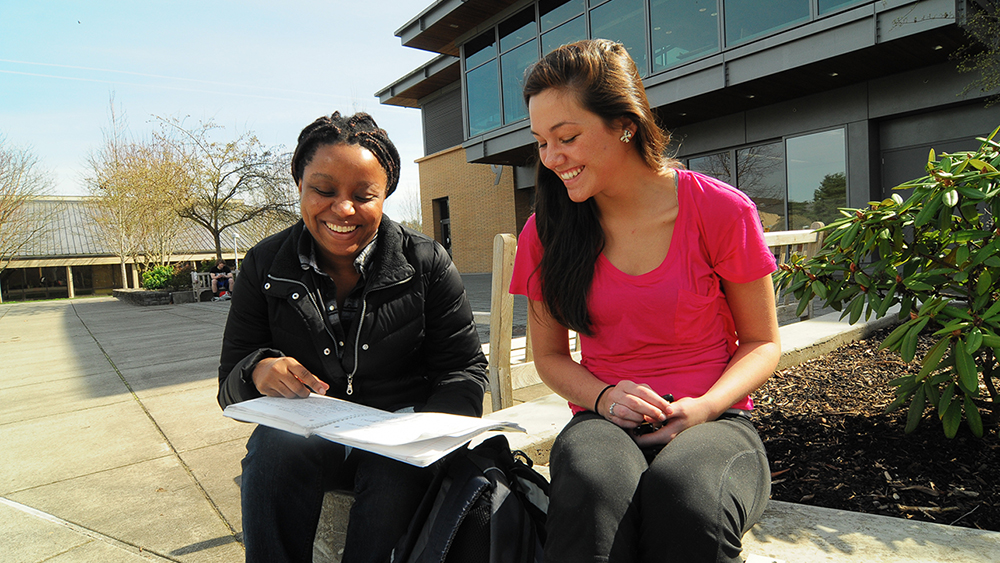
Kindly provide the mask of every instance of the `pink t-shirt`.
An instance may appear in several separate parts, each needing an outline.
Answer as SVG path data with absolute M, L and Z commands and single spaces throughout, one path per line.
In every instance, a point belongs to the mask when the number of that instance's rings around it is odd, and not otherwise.
M 625 379 L 647 384 L 659 394 L 672 393 L 675 398 L 701 396 L 718 380 L 736 348 L 737 338 L 732 315 L 720 286 L 720 278 L 741 284 L 755 280 L 775 271 L 775 258 L 764 242 L 761 224 L 754 203 L 742 192 L 709 176 L 678 169 L 678 213 L 668 253 L 662 264 L 650 272 L 636 276 L 622 273 L 602 255 L 598 257 L 588 303 L 594 335 L 580 335 L 582 358 L 581 364 L 599 379 L 611 385 Z M 527 222 L 519 238 L 510 292 L 525 295 L 533 300 L 542 301 L 541 281 L 535 270 L 543 252 L 533 216 Z M 749 396 L 732 405 L 743 410 L 753 408 Z M 586 409 L 570 404 L 575 413 Z

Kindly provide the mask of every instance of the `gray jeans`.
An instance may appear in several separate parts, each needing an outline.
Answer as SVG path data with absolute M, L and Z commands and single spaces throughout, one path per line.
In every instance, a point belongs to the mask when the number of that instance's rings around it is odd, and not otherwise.
M 770 495 L 770 471 L 764 447 L 751 421 L 739 416 L 728 416 L 687 429 L 663 449 L 640 449 L 625 430 L 590 411 L 577 414 L 557 437 L 550 458 L 552 484 L 547 522 L 548 534 L 545 546 L 545 563 L 570 562 L 739 562 L 742 535 L 760 518 Z

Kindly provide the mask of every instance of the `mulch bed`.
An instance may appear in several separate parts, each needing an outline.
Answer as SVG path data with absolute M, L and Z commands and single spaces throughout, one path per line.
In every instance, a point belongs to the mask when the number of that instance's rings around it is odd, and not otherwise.
M 976 439 L 963 424 L 956 438 L 946 439 L 935 411 L 929 408 L 916 432 L 904 434 L 907 406 L 885 415 L 884 408 L 894 399 L 893 388 L 887 383 L 905 373 L 919 372 L 919 363 L 905 364 L 896 353 L 876 350 L 889 331 L 883 331 L 868 339 L 848 344 L 831 353 L 799 366 L 778 371 L 755 395 L 757 425 L 768 452 L 772 471 L 772 498 L 777 500 L 1000 532 L 1000 442 L 996 428 L 987 426 L 983 439 Z M 922 350 L 934 342 L 922 337 Z M 990 413 L 983 412 L 984 424 Z

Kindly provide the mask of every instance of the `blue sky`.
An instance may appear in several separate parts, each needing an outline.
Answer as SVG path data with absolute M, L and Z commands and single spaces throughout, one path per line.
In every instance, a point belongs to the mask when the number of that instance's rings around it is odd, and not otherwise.
M 403 47 L 394 32 L 431 3 L 411 0 L 173 0 L 0 0 L 0 134 L 9 144 L 31 148 L 54 179 L 53 194 L 84 195 L 83 177 L 87 155 L 98 148 L 109 119 L 109 99 L 113 94 L 116 107 L 125 112 L 131 135 L 142 138 L 155 127 L 153 116 L 188 117 L 188 123 L 211 119 L 226 128 L 219 140 L 251 129 L 265 145 L 292 150 L 299 131 L 318 116 L 334 112 L 368 111 L 387 130 L 400 151 L 403 163 L 399 192 L 386 201 L 385 212 L 400 219 L 400 202 L 418 187 L 417 166 L 412 162 L 422 155 L 419 110 L 380 105 L 373 94 L 432 58 L 432 53 Z

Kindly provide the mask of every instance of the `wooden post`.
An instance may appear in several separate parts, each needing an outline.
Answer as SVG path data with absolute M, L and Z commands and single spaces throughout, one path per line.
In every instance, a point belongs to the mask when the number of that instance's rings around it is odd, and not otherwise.
M 75 296 L 75 287 L 73 277 L 72 266 L 65 266 L 67 278 L 68 298 L 73 299 Z
M 806 255 L 811 258 L 817 254 L 822 247 L 825 240 L 826 232 L 815 232 L 824 227 L 824 222 L 817 221 L 810 224 L 810 229 L 814 231 L 817 239 L 806 247 Z
M 490 336 L 489 377 L 492 405 L 494 411 L 513 406 L 511 371 L 510 365 L 513 309 L 513 297 L 508 290 L 511 279 L 517 239 L 511 234 L 497 234 L 494 240 L 492 275 L 490 319 Z
M 826 232 L 816 232 L 821 228 L 825 226 L 823 222 L 816 221 L 810 224 L 810 228 L 815 236 L 815 241 L 805 245 L 805 253 L 807 258 L 811 258 L 815 256 L 823 246 Z M 805 314 L 805 318 L 813 318 L 816 306 L 816 300 L 813 300 L 806 309 Z
M 526 324 L 526 330 L 525 357 L 524 362 L 533 362 L 533 354 L 531 342 L 531 338 L 530 323 Z M 529 300 L 528 306 L 529 310 L 529 317 L 530 315 L 530 309 L 531 305 Z

